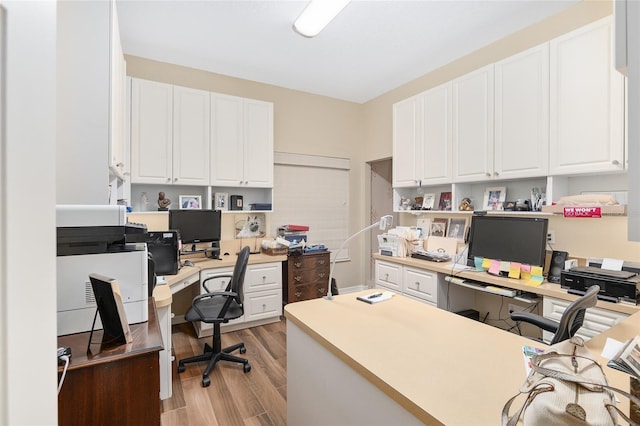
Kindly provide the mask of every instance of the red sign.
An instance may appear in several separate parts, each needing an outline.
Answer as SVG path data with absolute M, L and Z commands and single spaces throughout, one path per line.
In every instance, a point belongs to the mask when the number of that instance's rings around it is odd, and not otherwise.
M 564 217 L 569 217 L 567 218 L 576 217 L 602 218 L 601 207 L 563 207 L 563 213 Z

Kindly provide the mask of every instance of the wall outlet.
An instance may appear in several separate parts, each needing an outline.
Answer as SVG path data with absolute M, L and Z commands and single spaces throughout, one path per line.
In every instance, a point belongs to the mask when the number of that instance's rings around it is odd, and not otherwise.
M 508 307 L 508 311 L 509 313 L 514 312 L 519 312 L 524 311 L 527 309 L 526 307 L 514 304 L 509 304 Z
M 555 235 L 554 231 L 548 231 L 547 234 L 547 242 L 550 244 L 554 244 L 555 242 Z

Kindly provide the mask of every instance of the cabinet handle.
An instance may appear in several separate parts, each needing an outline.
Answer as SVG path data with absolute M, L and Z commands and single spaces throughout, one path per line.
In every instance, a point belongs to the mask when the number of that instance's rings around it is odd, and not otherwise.
M 175 179 L 174 177 L 174 182 L 177 182 L 178 180 L 177 176 Z
M 420 286 L 420 282 L 418 281 L 415 282 L 416 288 L 419 288 Z
M 385 281 L 389 281 L 389 275 L 388 272 L 385 276 Z
M 325 277 L 325 273 L 319 273 L 318 276 L 319 278 L 323 278 Z
M 167 178 L 167 182 L 171 182 L 171 178 Z
M 263 282 L 266 282 L 267 277 L 265 276 L 263 276 L 262 279 Z
M 300 262 L 295 262 L 294 265 L 296 268 L 300 268 L 302 265 L 302 263 Z
M 320 294 L 324 294 L 325 290 L 324 292 L 324 288 L 320 287 L 317 287 L 317 293 Z
M 323 258 L 321 261 L 320 259 L 318 263 L 321 265 L 324 265 L 325 264 L 325 260 Z
M 266 309 L 266 304 L 262 304 L 263 311 L 267 310 Z
M 294 281 L 299 282 L 303 281 L 302 280 L 302 277 L 300 276 L 295 276 L 294 279 Z
M 614 165 L 618 165 L 621 163 L 617 160 L 612 160 L 612 164 Z
M 491 177 L 491 174 L 487 172 L 486 174 L 485 172 L 486 177 Z
M 499 172 L 495 171 L 494 174 L 494 176 L 499 176 Z
M 296 291 L 295 294 L 295 295 L 298 299 L 302 294 L 302 292 L 300 291 Z

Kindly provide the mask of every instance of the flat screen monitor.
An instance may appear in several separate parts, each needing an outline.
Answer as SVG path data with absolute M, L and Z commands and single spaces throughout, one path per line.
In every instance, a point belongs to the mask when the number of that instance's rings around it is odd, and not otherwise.
M 221 235 L 221 210 L 169 210 L 169 228 L 178 231 L 183 244 L 193 244 L 203 242 L 209 242 L 220 241 Z
M 543 218 L 483 215 L 485 216 L 473 216 L 469 233 L 468 266 L 474 266 L 474 258 L 477 257 L 528 264 L 532 266 L 545 266 L 548 220 Z

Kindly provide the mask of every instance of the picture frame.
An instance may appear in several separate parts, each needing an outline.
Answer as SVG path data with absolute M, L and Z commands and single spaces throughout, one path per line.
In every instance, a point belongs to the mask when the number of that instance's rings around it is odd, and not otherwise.
M 506 199 L 506 187 L 488 187 L 485 191 L 483 205 L 483 210 L 502 210 Z
M 439 204 L 438 209 L 444 211 L 451 211 L 452 209 L 452 193 L 448 191 L 446 192 L 441 192 L 440 195 Z
M 216 210 L 226 211 L 229 210 L 229 193 L 217 192 L 213 194 L 213 209 Z
M 447 234 L 447 228 L 448 220 L 445 218 L 434 218 L 430 224 L 430 229 L 429 236 L 434 236 L 445 237 Z
M 202 204 L 201 195 L 179 195 L 179 203 L 180 209 L 202 209 Z
M 467 218 L 450 218 L 447 229 L 447 237 L 456 239 L 462 241 L 465 237 L 467 225 Z
M 423 196 L 422 210 L 431 210 L 434 208 L 435 204 L 435 194 L 433 193 L 428 193 Z

